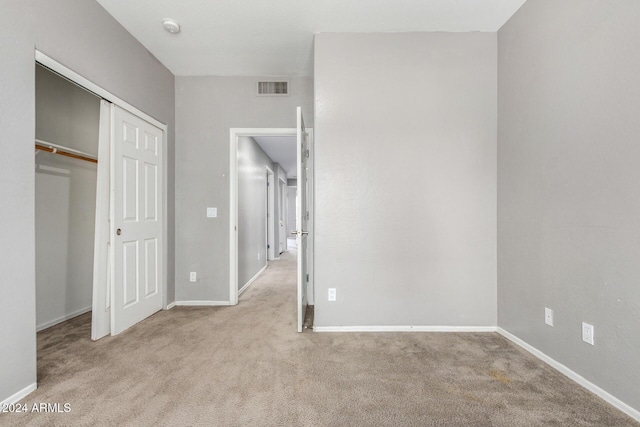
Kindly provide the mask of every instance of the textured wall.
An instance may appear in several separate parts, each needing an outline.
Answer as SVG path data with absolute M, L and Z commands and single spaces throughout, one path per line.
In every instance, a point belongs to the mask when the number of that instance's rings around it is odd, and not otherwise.
M 169 125 L 169 184 L 173 181 L 174 76 L 95 2 L 82 0 L 59 0 L 54 2 L 43 0 L 5 0 L 0 22 L 1 39 L 0 52 L 5 59 L 2 69 L 0 107 L 0 128 L 3 136 L 0 140 L 0 188 L 3 207 L 0 211 L 0 268 L 2 272 L 0 312 L 0 401 L 36 382 L 35 313 L 35 184 L 33 143 L 35 134 L 35 74 L 34 47 L 44 53 L 161 121 Z M 168 199 L 169 203 L 169 235 L 168 248 L 172 247 L 173 189 L 170 184 Z M 169 280 L 173 275 L 173 252 L 169 252 Z M 170 279 L 169 286 L 171 301 L 173 287 Z
M 35 272 L 34 197 L 35 185 L 33 140 L 35 133 L 35 87 L 33 50 L 35 31 L 33 26 L 31 3 L 23 0 L 10 0 L 2 2 L 4 13 L 0 14 L 0 55 L 6 59 L 0 69 L 0 129 L 0 197 L 2 204 L 0 216 L 0 296 L 0 402 L 6 399 L 36 382 L 35 290 Z
M 640 54 L 640 2 L 633 0 L 600 1 L 566 0 L 538 0 L 527 2 L 499 32 L 498 245 L 498 295 L 499 325 L 635 408 L 640 410 L 640 333 L 640 262 L 640 193 L 637 186 L 640 181 L 640 119 Z M 595 347 L 581 341 L 581 321 L 595 325 Z M 544 306 L 555 310 L 555 328 L 544 325 Z
M 495 33 L 406 33 L 402 34 L 318 34 L 315 39 L 315 88 L 316 110 L 315 143 L 316 208 L 315 250 L 316 326 L 414 325 L 487 326 L 496 325 L 496 199 L 497 53 Z M 328 287 L 337 287 L 337 302 L 326 302 Z
M 296 124 L 296 107 L 301 105 L 307 117 L 313 118 L 313 83 L 310 77 L 290 77 L 292 95 L 285 97 L 256 97 L 255 88 L 258 77 L 208 77 L 176 77 L 176 120 L 177 124 L 176 169 L 176 300 L 182 300 L 229 301 L 229 198 L 230 128 L 294 128 Z M 218 206 L 218 218 L 206 218 L 206 206 Z M 190 268 L 197 268 L 200 279 L 197 283 L 188 283 Z

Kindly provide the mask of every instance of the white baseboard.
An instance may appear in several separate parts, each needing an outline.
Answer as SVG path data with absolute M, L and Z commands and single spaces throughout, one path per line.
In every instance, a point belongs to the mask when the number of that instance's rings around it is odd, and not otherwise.
M 269 264 L 267 264 L 250 279 L 238 292 L 238 297 L 258 278 L 266 269 L 268 265 Z
M 176 301 L 174 306 L 227 306 L 231 305 L 229 301 L 217 301 L 197 300 L 193 300 L 189 301 Z
M 9 397 L 4 400 L 0 403 L 0 408 L 4 407 L 5 405 L 9 405 L 14 404 L 18 402 L 31 393 L 37 389 L 37 383 L 33 383 Z
M 92 306 L 89 306 L 60 317 L 43 323 L 39 325 L 37 325 L 36 330 L 38 332 L 70 319 L 86 313 L 92 310 Z
M 498 333 L 529 352 L 555 369 L 580 385 L 597 395 L 604 400 L 621 411 L 640 422 L 640 412 L 591 382 L 564 365 L 507 331 L 501 328 L 497 328 Z
M 313 332 L 496 332 L 496 326 L 313 326 Z
M 166 310 L 170 310 L 176 306 L 176 302 L 171 302 L 173 303 L 168 304 L 165 309 Z

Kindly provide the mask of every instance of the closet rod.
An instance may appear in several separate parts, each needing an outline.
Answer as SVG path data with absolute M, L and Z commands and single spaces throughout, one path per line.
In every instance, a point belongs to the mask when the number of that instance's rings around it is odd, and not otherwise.
M 84 152 L 59 145 L 51 143 L 46 141 L 35 139 L 35 146 L 36 150 L 40 150 L 73 158 L 91 162 L 96 163 L 98 162 L 96 157 Z

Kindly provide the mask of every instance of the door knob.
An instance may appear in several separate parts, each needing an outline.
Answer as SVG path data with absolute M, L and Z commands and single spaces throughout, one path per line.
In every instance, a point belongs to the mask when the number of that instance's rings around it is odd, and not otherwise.
M 122 231 L 119 227 L 116 231 L 116 233 L 118 236 L 121 235 Z

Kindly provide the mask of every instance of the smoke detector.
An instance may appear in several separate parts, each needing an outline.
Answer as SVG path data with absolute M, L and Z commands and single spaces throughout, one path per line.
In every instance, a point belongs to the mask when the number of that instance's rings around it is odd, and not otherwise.
M 171 19 L 164 19 L 162 23 L 164 29 L 169 32 L 173 34 L 176 34 L 180 32 L 180 27 L 178 23 L 175 20 Z

